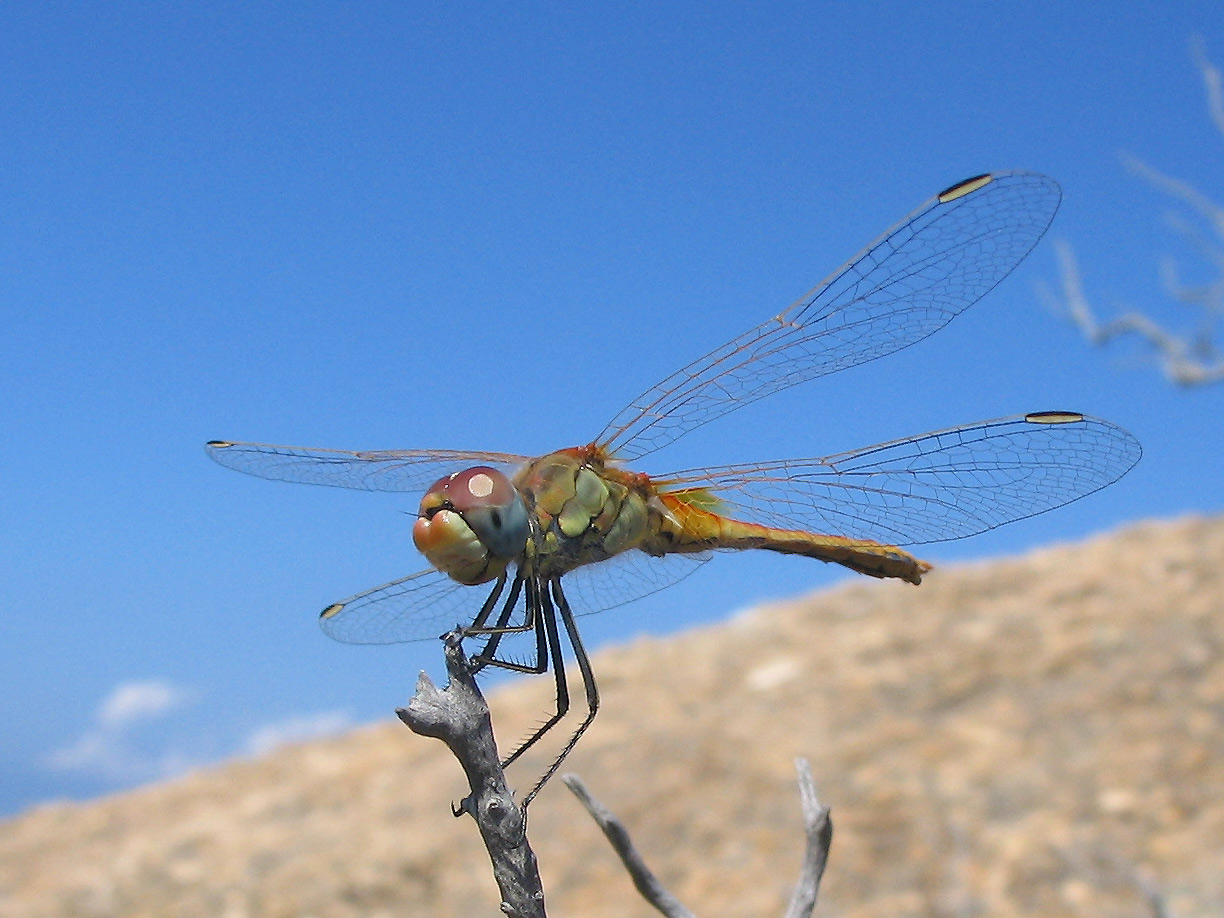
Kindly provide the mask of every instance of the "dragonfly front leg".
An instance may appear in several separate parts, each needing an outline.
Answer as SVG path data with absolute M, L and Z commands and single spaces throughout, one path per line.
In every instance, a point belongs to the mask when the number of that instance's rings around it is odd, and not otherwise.
M 541 659 L 547 660 L 540 653 L 540 637 L 529 586 L 523 625 L 509 625 L 521 593 L 525 577 L 520 571 L 513 581 L 510 593 L 495 624 L 491 626 L 486 624 L 500 595 L 504 581 L 503 575 L 472 624 L 463 629 L 464 636 L 484 636 L 489 637 L 481 651 L 469 660 L 475 673 L 488 664 L 518 672 L 535 673 L 543 672 L 547 664 L 541 665 Z M 508 634 L 523 633 L 533 629 L 537 631 L 537 646 L 534 663 L 525 665 L 512 661 L 497 658 L 496 651 L 502 639 Z
M 539 590 L 534 578 L 518 577 L 514 583 L 511 594 L 504 606 L 497 622 L 494 626 L 464 629 L 467 634 L 489 636 L 489 640 L 478 654 L 470 659 L 476 672 L 488 665 L 526 674 L 539 674 L 545 672 L 549 667 L 544 619 L 540 611 L 538 598 Z M 533 662 L 527 663 L 496 657 L 496 651 L 503 637 L 512 634 L 520 634 L 534 630 L 536 641 Z M 524 622 L 520 625 L 509 625 L 523 581 L 526 585 Z

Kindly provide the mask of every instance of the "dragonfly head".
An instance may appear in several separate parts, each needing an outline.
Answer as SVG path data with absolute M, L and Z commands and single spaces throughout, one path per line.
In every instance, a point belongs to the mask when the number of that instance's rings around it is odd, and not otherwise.
M 528 513 L 524 501 L 507 476 L 493 468 L 477 466 L 442 478 L 429 488 L 422 499 L 418 518 L 413 528 L 413 542 L 434 566 L 461 583 L 472 585 L 487 582 L 500 576 L 510 563 L 522 555 L 529 535 Z

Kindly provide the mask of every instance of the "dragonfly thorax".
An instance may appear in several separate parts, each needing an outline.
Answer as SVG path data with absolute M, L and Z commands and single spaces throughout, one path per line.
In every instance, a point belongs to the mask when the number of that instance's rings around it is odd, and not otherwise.
M 491 581 L 502 575 L 509 564 L 523 555 L 530 530 L 527 510 L 522 497 L 504 474 L 490 467 L 477 466 L 442 478 L 429 488 L 422 499 L 418 518 L 413 528 L 413 540 L 417 547 L 435 567 L 461 583 L 472 585 Z
M 533 519 L 533 565 L 544 576 L 558 576 L 583 565 L 597 562 L 641 546 L 651 532 L 650 487 L 648 477 L 610 466 L 596 449 L 586 447 L 557 451 L 530 462 L 515 476 L 514 485 L 521 493 Z

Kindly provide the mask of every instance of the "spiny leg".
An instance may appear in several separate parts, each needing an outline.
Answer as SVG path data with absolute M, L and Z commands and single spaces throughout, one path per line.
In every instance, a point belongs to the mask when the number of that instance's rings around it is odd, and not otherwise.
M 504 570 L 497 579 L 493 589 L 483 605 L 480 611 L 470 625 L 463 629 L 463 633 L 483 633 L 486 621 L 494 609 L 506 583 L 506 574 Z M 516 573 L 516 585 L 518 579 Z
M 550 657 L 547 651 L 547 638 L 545 629 L 554 616 L 550 607 L 548 615 L 544 615 L 540 608 L 540 590 L 535 577 L 522 577 L 517 579 L 496 625 L 477 629 L 465 629 L 465 636 L 489 636 L 489 640 L 478 654 L 470 658 L 471 670 L 476 673 L 488 665 L 526 674 L 540 674 L 548 670 Z M 502 638 L 508 634 L 520 634 L 534 629 L 536 641 L 533 663 L 522 663 L 493 656 Z M 523 625 L 507 625 L 518 596 L 520 587 L 523 582 L 527 584 L 525 620 Z M 555 622 L 552 626 L 555 635 Z
M 574 650 L 586 694 L 588 713 L 552 764 L 523 800 L 522 807 L 524 811 L 548 780 L 552 777 L 594 719 L 599 709 L 599 694 L 592 667 L 583 645 L 570 607 L 561 587 L 560 578 L 553 578 L 549 583 L 556 606 L 566 630 L 569 641 Z M 558 682 L 559 687 L 565 683 L 563 664 L 560 658 L 560 649 L 554 620 L 551 631 L 554 646 L 556 647 L 554 664 L 559 675 Z M 548 605 L 549 619 L 554 618 L 553 606 L 551 601 Z M 544 729 L 556 722 L 559 716 L 547 725 Z
M 522 625 L 508 625 L 517 596 L 517 590 L 505 606 L 496 627 L 484 629 L 484 633 L 490 634 L 491 638 L 478 656 L 481 666 L 489 664 L 515 672 L 530 674 L 540 674 L 548 669 L 548 658 L 545 645 L 545 620 L 540 608 L 538 581 L 534 576 L 526 576 L 519 579 L 526 585 L 524 621 Z M 529 630 L 534 631 L 536 644 L 533 663 L 522 663 L 495 657 L 494 653 L 501 640 L 508 634 L 520 634 Z
M 537 655 L 541 665 L 540 672 L 551 662 L 555 680 L 555 711 L 500 764 L 503 768 L 507 767 L 522 755 L 565 716 L 569 709 L 570 701 L 568 686 L 565 674 L 563 654 L 556 622 L 556 614 L 547 585 L 534 578 L 528 584 L 529 596 L 534 594 L 537 601 Z
M 488 640 L 477 655 L 470 659 L 475 673 L 487 665 L 492 665 L 518 672 L 533 673 L 544 672 L 539 663 L 540 655 L 537 645 L 536 664 L 524 665 L 497 658 L 495 653 L 504 635 L 538 629 L 536 622 L 535 604 L 531 597 L 531 581 L 519 570 L 512 584 L 511 590 L 494 625 L 489 627 L 485 624 L 493 607 L 488 600 L 473 624 L 464 630 L 465 635 L 478 636 L 488 636 Z M 529 583 L 523 625 L 508 625 L 519 598 L 525 580 Z M 499 589 L 489 599 L 494 601 Z
M 485 623 L 495 607 L 504 589 L 506 580 L 506 574 L 503 570 L 481 609 L 470 625 L 459 629 L 462 637 L 484 633 Z M 488 641 L 482 651 L 469 661 L 473 673 L 477 672 L 485 665 L 477 659 L 488 649 Z M 516 573 L 516 579 L 508 605 L 512 606 L 518 590 L 520 581 Z M 503 610 L 503 619 L 507 613 Z

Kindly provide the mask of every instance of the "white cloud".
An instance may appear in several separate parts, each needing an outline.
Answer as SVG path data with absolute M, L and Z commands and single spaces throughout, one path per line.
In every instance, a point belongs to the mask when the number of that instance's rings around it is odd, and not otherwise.
M 263 755 L 282 745 L 345 732 L 356 725 L 348 713 L 341 711 L 328 711 L 313 714 L 297 715 L 259 727 L 250 734 L 246 743 L 247 752 L 253 755 Z
M 166 750 L 158 754 L 147 754 L 132 748 L 121 735 L 95 730 L 85 734 L 74 744 L 51 753 L 46 760 L 51 767 L 59 771 L 74 772 L 121 783 L 155 780 L 180 774 L 200 762 L 177 750 Z
M 79 773 L 119 782 L 151 780 L 180 773 L 195 763 L 189 756 L 174 750 L 166 750 L 154 753 L 140 750 L 134 734 L 141 725 L 147 725 L 188 704 L 192 693 L 165 680 L 143 680 L 123 683 L 114 688 L 98 706 L 92 724 L 76 742 L 53 752 L 45 760 L 55 770 Z
M 94 771 L 111 772 L 118 767 L 116 749 L 99 730 L 85 733 L 74 745 L 55 751 L 48 756 L 48 761 L 55 769 L 66 771 Z
M 97 718 L 98 724 L 115 730 L 142 720 L 155 719 L 185 704 L 189 699 L 189 693 L 165 680 L 149 680 L 124 683 L 114 689 L 98 708 Z
M 196 701 L 196 692 L 163 679 L 127 681 L 115 687 L 98 705 L 90 724 L 77 740 L 47 755 L 44 763 L 54 770 L 84 775 L 120 785 L 164 779 L 225 756 L 223 752 L 199 736 L 190 735 L 183 739 L 183 725 L 169 717 Z M 356 725 L 349 713 L 335 710 L 293 716 L 266 724 L 250 732 L 235 750 L 243 755 L 263 755 L 282 745 L 345 732 Z M 183 751 L 185 741 L 194 752 Z

